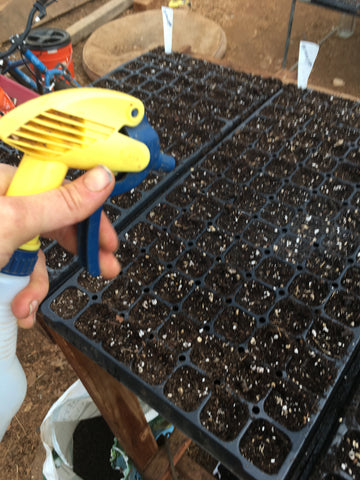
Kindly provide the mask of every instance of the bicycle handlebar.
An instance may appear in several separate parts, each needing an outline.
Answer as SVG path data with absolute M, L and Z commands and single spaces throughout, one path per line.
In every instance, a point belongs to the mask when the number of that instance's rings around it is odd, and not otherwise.
M 4 52 L 0 52 L 0 59 L 6 58 L 8 56 L 14 53 L 18 49 L 24 46 L 25 41 L 30 32 L 33 25 L 36 14 L 38 14 L 38 18 L 41 19 L 46 16 L 46 7 L 58 0 L 36 0 L 29 14 L 27 21 L 26 26 L 24 30 L 21 34 L 17 34 L 10 37 L 11 45 L 8 50 Z

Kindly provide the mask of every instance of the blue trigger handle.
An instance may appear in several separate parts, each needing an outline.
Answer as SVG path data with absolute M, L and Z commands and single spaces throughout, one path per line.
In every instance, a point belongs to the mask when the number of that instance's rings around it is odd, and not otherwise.
M 110 197 L 125 193 L 138 186 L 146 177 L 153 170 L 168 172 L 172 171 L 175 166 L 175 162 L 174 158 L 161 152 L 160 149 L 160 141 L 157 133 L 150 125 L 145 115 L 140 123 L 135 127 L 126 127 L 121 131 L 128 136 L 145 144 L 148 148 L 150 152 L 150 160 L 148 166 L 143 170 L 139 172 L 127 173 L 119 174 Z M 87 219 L 78 224 L 77 233 L 78 254 L 80 263 L 92 276 L 96 276 L 100 275 L 99 257 L 99 231 L 102 208 L 100 208 Z

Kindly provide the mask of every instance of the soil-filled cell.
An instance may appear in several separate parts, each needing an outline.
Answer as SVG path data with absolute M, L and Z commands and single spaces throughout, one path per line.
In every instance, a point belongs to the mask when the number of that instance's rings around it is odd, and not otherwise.
M 116 252 L 116 257 L 119 261 L 123 269 L 125 267 L 136 258 L 139 253 L 139 247 L 136 246 L 127 241 L 120 241 L 119 244 L 118 248 Z
M 305 388 L 311 392 L 316 393 L 323 396 L 336 379 L 337 369 L 334 362 L 326 358 L 315 350 L 305 346 L 303 341 L 299 341 L 293 348 L 293 355 L 286 368 L 288 377 L 301 388 Z
M 225 308 L 214 322 L 214 329 L 216 333 L 224 337 L 229 341 L 236 344 L 242 344 L 251 334 L 255 325 L 255 318 L 237 307 L 232 306 Z
M 186 212 L 176 219 L 171 227 L 171 232 L 183 239 L 188 240 L 192 240 L 200 234 L 204 228 L 204 220 L 196 213 Z
M 75 327 L 90 339 L 96 341 L 100 342 L 105 339 L 110 335 L 113 334 L 114 326 L 118 325 L 123 321 L 122 317 L 118 315 L 106 305 L 102 304 L 93 304 L 75 321 Z
M 299 386 L 287 381 L 282 381 L 271 391 L 265 402 L 264 407 L 265 411 L 268 415 L 291 431 L 298 431 L 304 428 L 310 421 L 311 415 L 316 411 L 317 403 L 316 397 L 310 392 L 302 390 Z
M 172 303 L 176 303 L 180 301 L 188 294 L 191 289 L 191 282 L 183 275 L 176 271 L 172 271 L 164 274 L 157 282 L 154 287 L 154 292 L 166 301 Z
M 287 331 L 293 335 L 298 335 L 303 333 L 310 324 L 312 320 L 312 312 L 310 308 L 296 301 L 291 297 L 283 299 L 276 303 L 269 316 L 271 323 Z
M 356 296 L 351 293 L 347 293 L 341 290 L 333 292 L 325 307 L 325 312 L 332 318 L 338 321 L 347 326 L 354 328 L 360 326 L 360 299 Z
M 334 201 L 329 198 L 317 195 L 313 195 L 309 201 L 306 205 L 306 210 L 308 214 L 313 215 L 317 215 L 321 214 L 322 217 L 326 220 L 333 218 L 339 211 L 340 207 L 339 203 Z
M 234 205 L 241 211 L 242 210 L 250 214 L 258 212 L 265 204 L 266 200 L 264 196 L 246 185 L 239 187 L 238 192 L 234 201 Z
M 185 249 L 185 244 L 180 239 L 166 231 L 160 231 L 157 233 L 157 237 L 150 249 L 151 255 L 155 256 L 160 260 L 164 262 L 170 262 L 177 258 Z
M 278 228 L 271 225 L 260 220 L 254 220 L 249 224 L 244 233 L 244 239 L 254 245 L 265 249 L 271 246 L 275 241 L 279 234 Z
M 356 208 L 348 208 L 340 213 L 336 220 L 337 224 L 342 227 L 347 229 L 353 232 L 359 232 L 360 226 L 360 209 Z
M 128 322 L 124 321 L 117 324 L 119 325 L 113 325 L 113 328 L 103 340 L 102 345 L 105 351 L 107 352 L 117 360 L 128 366 L 129 366 L 139 351 L 143 348 L 146 338 L 141 330 L 138 329 L 133 325 Z
M 320 305 L 323 303 L 330 292 L 330 287 L 327 282 L 326 282 L 320 278 L 307 273 L 301 273 L 293 280 L 289 288 L 289 292 L 296 298 L 304 303 L 309 306 L 315 306 Z
M 283 330 L 276 326 L 268 325 L 257 330 L 254 336 L 249 339 L 248 348 L 253 357 L 260 361 L 270 365 L 280 371 L 284 369 L 287 361 L 294 347 L 294 341 L 285 330 Z
M 348 268 L 343 277 L 341 283 L 343 287 L 357 296 L 360 296 L 360 268 L 358 267 L 351 267 L 349 268 Z
M 251 312 L 255 314 L 265 314 L 268 309 L 273 305 L 275 297 L 274 291 L 263 284 L 259 282 L 255 281 L 251 281 L 243 284 L 240 289 L 238 294 L 236 297 L 236 301 L 245 308 Z
M 130 265 L 127 271 L 127 276 L 134 279 L 141 285 L 146 285 L 150 284 L 157 279 L 159 275 L 161 275 L 164 270 L 164 266 L 151 256 L 147 254 L 139 255 L 136 260 Z
M 216 257 L 224 253 L 231 244 L 233 239 L 227 234 L 218 229 L 213 225 L 209 225 L 207 229 L 198 239 L 197 244 L 201 249 L 206 251 Z
M 162 203 L 157 205 L 148 213 L 147 218 L 152 222 L 160 226 L 168 226 L 177 215 L 179 212 L 177 209 L 165 203 Z
M 176 267 L 183 273 L 193 278 L 200 277 L 209 269 L 212 264 L 212 260 L 205 252 L 194 247 L 182 254 L 177 262 Z
M 231 368 L 237 365 L 240 359 L 239 354 L 236 348 L 225 341 L 219 339 L 213 335 L 208 335 L 203 333 L 197 336 L 192 349 L 190 357 L 192 362 L 199 368 L 206 373 L 206 376 L 214 382 L 220 382 Z
M 263 260 L 256 270 L 256 276 L 261 280 L 273 286 L 278 288 L 285 287 L 291 278 L 294 272 L 293 267 L 286 263 L 273 257 L 270 257 Z
M 173 403 L 186 412 L 190 412 L 197 409 L 200 405 L 204 398 L 208 396 L 210 392 L 210 383 L 208 379 L 195 369 L 191 367 L 184 366 L 177 369 L 166 383 L 164 389 L 165 396 Z
M 269 194 L 267 195 L 275 194 L 277 190 L 281 187 L 282 182 L 277 178 L 262 172 L 260 172 L 253 180 L 250 185 L 254 190 L 263 194 Z
M 63 248 L 58 244 L 57 244 L 47 250 L 45 255 L 46 257 L 46 263 L 47 267 L 54 270 L 58 270 L 63 268 L 67 266 L 73 260 L 74 256 Z
M 200 286 L 196 286 L 192 293 L 188 297 L 183 304 L 183 311 L 201 323 L 210 323 L 223 306 L 224 302 L 222 297 L 216 293 L 210 290 L 203 288 Z
M 294 215 L 294 210 L 290 207 L 286 205 L 282 204 L 278 202 L 269 202 L 264 208 L 261 213 L 261 217 L 265 220 L 279 227 L 284 227 L 290 222 Z
M 353 187 L 350 185 L 342 182 L 332 177 L 331 177 L 322 184 L 320 188 L 320 192 L 334 200 L 341 202 L 345 202 L 349 198 L 353 191 Z
M 312 251 L 306 263 L 306 267 L 313 273 L 327 279 L 331 280 L 335 280 L 339 277 L 343 270 L 346 264 L 345 259 L 340 256 L 327 251 L 322 251 L 317 249 Z
M 75 287 L 68 287 L 59 295 L 52 301 L 50 306 L 51 310 L 55 313 L 60 317 L 66 320 L 72 318 L 79 312 L 87 305 L 89 299 L 88 295 L 84 292 Z
M 240 453 L 249 461 L 261 470 L 269 474 L 275 474 L 280 469 L 291 449 L 291 441 L 286 435 L 270 423 L 264 420 L 253 421 L 242 438 L 240 444 Z
M 170 312 L 170 308 L 154 296 L 145 293 L 131 309 L 129 313 L 129 321 L 137 327 L 149 332 L 157 328 L 166 318 Z
M 280 190 L 277 195 L 278 200 L 282 203 L 284 203 L 295 207 L 299 207 L 303 205 L 310 197 L 309 191 L 304 188 L 291 184 L 285 184 Z
M 212 196 L 212 192 L 208 191 L 205 195 L 198 195 L 194 202 L 191 206 L 189 210 L 192 213 L 197 213 L 200 217 L 210 221 L 220 213 L 222 209 L 221 203 Z
M 225 260 L 229 263 L 237 266 L 241 269 L 246 271 L 251 272 L 262 258 L 261 250 L 245 242 L 240 240 L 234 242 L 225 257 Z
M 188 350 L 192 345 L 195 339 L 198 335 L 198 326 L 192 320 L 182 313 L 176 313 L 171 315 L 169 319 L 164 323 L 158 332 L 158 337 L 165 342 L 167 346 L 177 352 L 183 352 Z
M 250 217 L 242 211 L 241 207 L 233 204 L 226 204 L 221 214 L 218 218 L 216 222 L 217 226 L 230 234 L 241 234 L 244 229 L 249 221 Z
M 175 366 L 176 360 L 174 353 L 169 350 L 162 341 L 150 341 L 134 358 L 134 362 L 132 366 L 133 371 L 143 379 L 150 385 L 158 385 L 164 382 Z
M 145 247 L 151 243 L 156 237 L 158 230 L 152 225 L 146 222 L 140 222 L 131 228 L 129 232 L 125 233 L 125 240 L 130 243 L 136 246 L 141 247 Z
M 205 283 L 207 287 L 215 291 L 220 294 L 225 296 L 233 294 L 233 293 L 241 283 L 243 279 L 241 274 L 239 270 L 236 266 L 231 265 L 227 263 L 216 263 L 214 267 L 210 269 L 205 279 Z
M 109 286 L 104 292 L 102 296 L 102 301 L 110 307 L 119 311 L 128 310 L 134 303 L 139 297 L 141 293 L 140 285 L 137 281 L 132 278 L 125 275 L 119 275 Z
M 238 362 L 231 364 L 228 372 L 225 378 L 226 383 L 229 388 L 242 398 L 250 402 L 256 403 L 263 399 L 271 388 L 274 386 L 277 378 L 275 372 L 268 365 L 264 365 L 263 362 L 256 358 L 247 351 L 240 354 Z
M 105 279 L 100 275 L 96 277 L 91 276 L 85 269 L 84 271 L 82 271 L 78 277 L 78 282 L 82 287 L 86 288 L 89 292 L 96 293 L 100 291 L 108 285 L 110 281 Z
M 219 438 L 225 441 L 230 441 L 236 438 L 245 425 L 248 418 L 248 409 L 246 405 L 232 394 L 219 386 L 216 386 L 211 395 L 210 399 L 205 405 L 200 415 L 200 421 L 202 425 Z
M 339 324 L 332 321 L 324 317 L 320 316 L 315 318 L 307 334 L 307 339 L 309 343 L 318 349 L 324 354 L 333 358 L 342 358 L 346 353 L 349 345 L 353 338 L 353 334 L 350 329 L 348 329 Z
M 236 194 L 236 187 L 234 183 L 224 178 L 223 178 L 216 181 L 210 186 L 209 191 L 210 196 L 213 196 L 222 201 L 229 202 L 235 198 Z

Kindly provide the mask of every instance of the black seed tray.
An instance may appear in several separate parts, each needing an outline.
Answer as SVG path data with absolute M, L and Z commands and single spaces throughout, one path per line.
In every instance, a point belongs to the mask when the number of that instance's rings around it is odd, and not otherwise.
M 161 150 L 175 157 L 176 167 L 172 174 L 151 173 L 139 187 L 125 194 L 112 198 L 106 202 L 104 209 L 111 221 L 119 231 L 128 223 L 127 213 L 131 210 L 131 216 L 143 206 L 148 204 L 172 177 L 177 176 L 220 140 L 237 125 L 276 93 L 282 87 L 279 81 L 241 73 L 178 53 L 166 55 L 162 48 L 158 48 L 127 63 L 94 82 L 92 86 L 118 90 L 132 95 L 142 100 L 145 106 L 145 113 L 150 123 L 160 136 Z M 67 252 L 55 242 L 44 242 L 43 247 L 46 257 L 50 281 L 50 291 L 79 267 L 77 258 Z M 4 148 L 4 157 L 7 162 L 9 147 L 3 144 L 0 150 L 0 159 Z M 68 177 L 73 179 L 82 172 L 72 170 Z M 11 153 L 15 152 L 15 161 L 21 156 L 12 149 Z
M 240 478 L 257 479 L 307 478 L 359 371 L 360 298 L 359 227 L 360 176 L 359 171 L 360 107 L 358 103 L 310 91 L 300 91 L 291 85 L 284 87 L 214 148 L 205 154 L 161 193 L 119 233 L 120 248 L 118 254 L 124 268 L 118 278 L 110 282 L 89 278 L 84 271 L 77 272 L 42 304 L 42 312 L 52 327 L 106 369 L 217 458 Z

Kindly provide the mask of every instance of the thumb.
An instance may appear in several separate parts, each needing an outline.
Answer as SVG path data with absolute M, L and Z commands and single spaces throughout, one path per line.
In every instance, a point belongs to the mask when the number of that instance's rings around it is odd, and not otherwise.
M 3 263 L 3 257 L 10 257 L 14 250 L 31 239 L 44 232 L 50 232 L 82 221 L 89 216 L 102 205 L 113 189 L 114 183 L 114 178 L 110 170 L 102 166 L 97 166 L 74 181 L 55 189 L 35 195 L 12 197 L 0 197 L 0 217 L 4 228 L 0 229 L 0 263 Z

